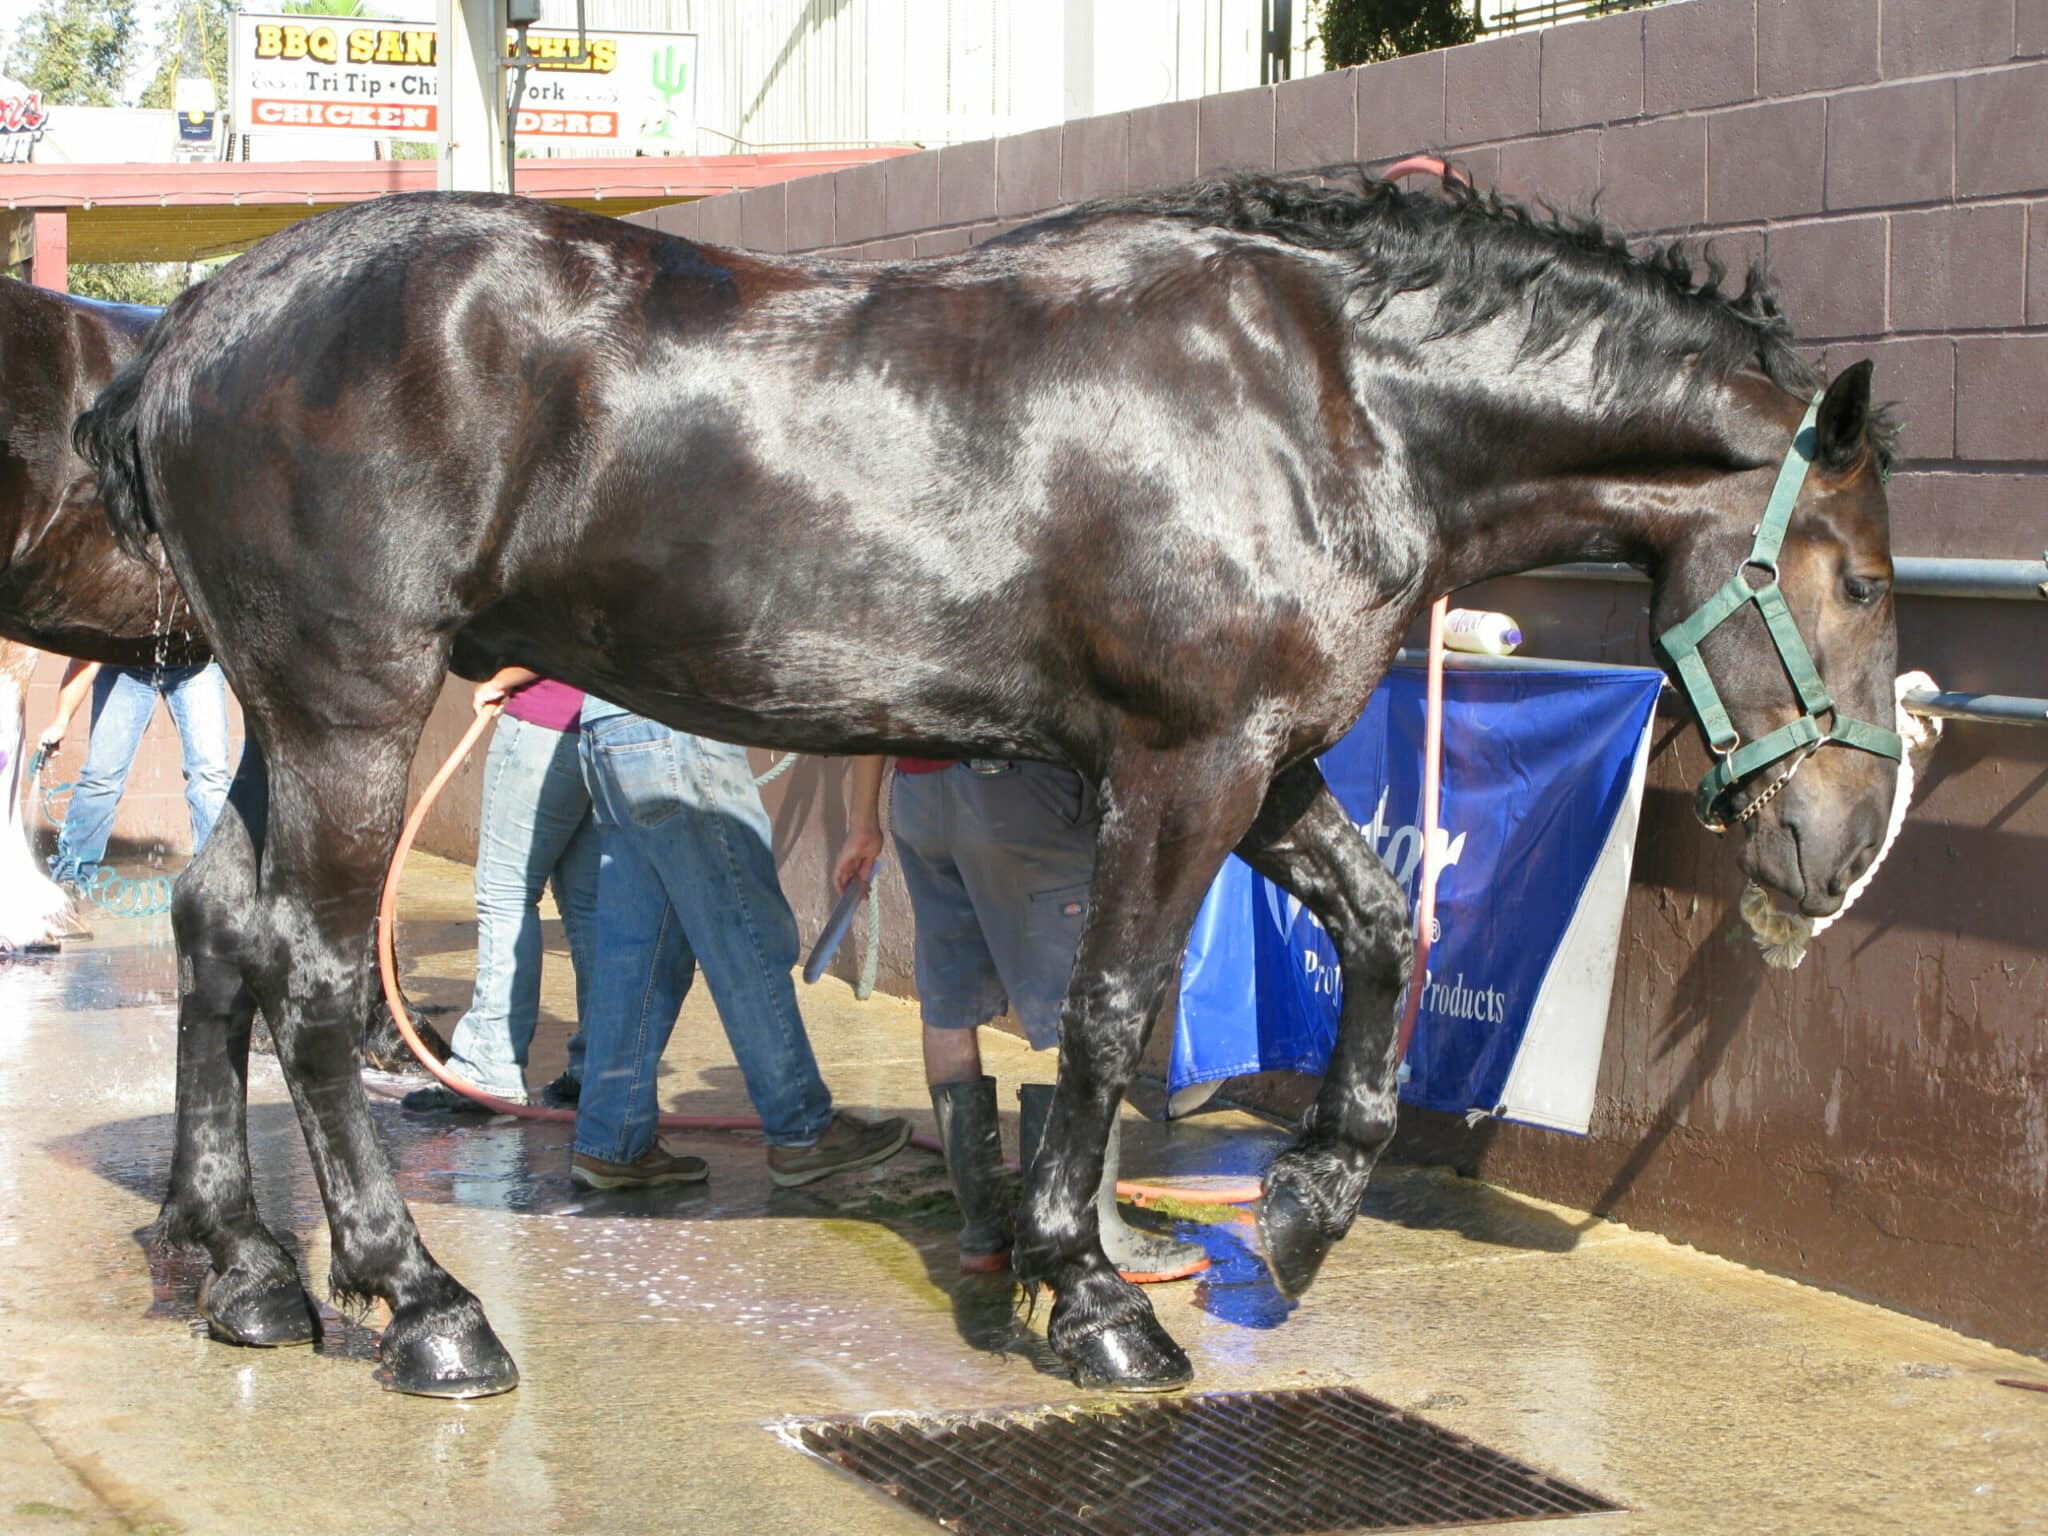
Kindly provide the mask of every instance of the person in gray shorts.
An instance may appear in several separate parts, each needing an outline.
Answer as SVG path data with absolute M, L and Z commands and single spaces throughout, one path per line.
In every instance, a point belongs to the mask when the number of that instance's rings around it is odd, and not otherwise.
M 1012 1236 L 1001 1194 L 1002 1165 L 995 1078 L 983 1073 L 977 1028 L 1012 1008 L 1035 1049 L 1057 1047 L 1059 1018 L 1088 906 L 1100 812 L 1093 789 L 1070 770 L 1030 761 L 953 761 L 899 758 L 891 799 L 892 834 L 914 912 L 914 975 L 921 1003 L 926 1074 L 951 1181 L 965 1218 L 958 1245 L 963 1272 L 1005 1269 Z M 1113 1121 L 1096 1208 L 1107 1257 L 1127 1278 L 1140 1281 L 1181 1279 L 1208 1267 L 1203 1249 L 1127 1226 L 1117 1209 L 1118 1133 Z M 850 830 L 833 869 L 837 887 L 870 875 L 883 846 L 878 810 L 886 760 L 867 756 L 856 761 Z M 1027 1168 L 1040 1143 L 1052 1092 L 1048 1084 L 1019 1088 L 1021 1148 Z

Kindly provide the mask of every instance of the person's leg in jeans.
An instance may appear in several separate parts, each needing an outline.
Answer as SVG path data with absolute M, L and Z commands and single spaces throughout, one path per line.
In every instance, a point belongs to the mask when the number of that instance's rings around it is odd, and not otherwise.
M 147 678 L 127 669 L 106 666 L 94 680 L 90 738 L 86 759 L 72 794 L 50 867 L 53 880 L 89 886 L 106 849 L 125 781 L 156 704 L 157 693 Z
M 201 667 L 165 669 L 159 685 L 180 736 L 185 789 L 195 854 L 203 847 L 223 807 L 232 778 L 226 678 L 216 662 Z
M 583 758 L 602 839 L 598 954 L 572 1177 L 638 1183 L 657 1180 L 623 1164 L 642 1145 L 649 1165 L 669 1156 L 653 1139 L 656 1069 L 687 986 L 686 956 L 702 963 L 769 1147 L 770 1177 L 791 1186 L 887 1159 L 908 1142 L 908 1121 L 867 1122 L 833 1110 L 795 1006 L 790 974 L 796 955 L 795 925 L 775 877 L 765 815 L 742 749 L 705 743 L 628 714 L 595 719 L 585 706 Z M 644 888 L 650 873 L 665 900 Z
M 593 733 L 588 718 L 579 746 L 598 837 L 597 901 L 602 914 L 588 992 L 591 1008 L 582 1028 L 585 1050 L 570 1173 L 573 1182 L 600 1190 L 702 1180 L 709 1172 L 703 1160 L 670 1153 L 656 1137 L 658 1064 L 694 975 L 695 961 L 655 871 L 632 838 L 634 802 L 625 785 L 643 790 L 639 808 L 647 816 L 675 815 L 673 795 L 665 809 L 654 789 L 674 776 L 666 729 L 634 716 L 610 713 Z
M 694 975 L 695 959 L 657 874 L 627 833 L 610 825 L 603 827 L 599 898 L 604 917 L 599 940 L 598 970 L 591 983 L 592 1012 L 585 1028 L 584 1078 L 577 1108 L 574 1153 L 616 1165 L 633 1165 L 656 1146 L 657 1068 Z
M 471 1006 L 452 1034 L 449 1070 L 495 1096 L 518 1102 L 526 1101 L 525 1064 L 538 1017 L 543 949 L 538 900 L 563 851 L 588 824 L 589 808 L 574 735 L 503 715 L 496 726 L 486 763 L 474 881 L 478 921 L 477 973 Z M 427 1088 L 407 1097 L 409 1108 L 452 1108 L 447 1091 Z
M 832 1120 L 831 1096 L 818 1071 L 791 981 L 799 947 L 796 921 L 780 888 L 772 856 L 771 831 L 744 748 L 672 732 L 675 780 L 681 811 L 651 826 L 636 825 L 631 834 L 655 870 L 704 971 L 732 1050 L 770 1147 L 808 1147 L 818 1140 Z
M 555 1085 L 558 1092 L 565 1087 L 573 1095 L 582 1080 L 586 1047 L 585 1022 L 591 1015 L 592 984 L 597 973 L 600 854 L 601 836 L 586 795 L 584 818 L 557 861 L 548 879 L 561 917 L 575 975 L 577 1027 L 568 1044 L 566 1069 Z M 579 768 L 578 787 L 582 785 Z

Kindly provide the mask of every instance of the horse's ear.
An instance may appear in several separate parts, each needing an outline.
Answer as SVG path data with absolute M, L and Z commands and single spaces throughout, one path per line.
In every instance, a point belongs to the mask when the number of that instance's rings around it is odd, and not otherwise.
M 1827 469 L 1844 472 L 1857 464 L 1870 416 L 1872 361 L 1865 358 L 1839 373 L 1829 384 L 1819 409 L 1816 424 L 1816 459 Z

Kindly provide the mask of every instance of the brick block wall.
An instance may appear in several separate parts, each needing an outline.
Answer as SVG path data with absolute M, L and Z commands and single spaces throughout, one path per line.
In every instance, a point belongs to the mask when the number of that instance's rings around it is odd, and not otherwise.
M 1633 236 L 1709 241 L 1724 260 L 1762 253 L 1779 277 L 1801 339 L 1843 363 L 1865 354 L 1879 361 L 1878 392 L 1905 405 L 1913 461 L 1903 473 L 1895 545 L 1901 553 L 2003 556 L 2048 546 L 2048 478 L 2039 497 L 2015 496 L 2003 482 L 2048 476 L 2048 444 L 1958 420 L 1959 400 L 2011 417 L 2007 396 L 2038 390 L 2030 347 L 1988 344 L 2048 326 L 2048 61 L 2048 4 L 2041 0 L 1683 0 L 1651 9 L 1257 89 L 1100 117 L 639 216 L 668 230 L 764 252 L 811 251 L 869 257 L 944 254 L 1069 200 L 1160 186 L 1223 167 L 1300 171 L 1353 159 L 1376 165 L 1419 149 L 1448 153 L 1507 194 L 1582 212 L 1592 206 Z M 1920 511 L 1988 494 L 2026 510 L 2010 524 L 1974 525 L 1968 544 Z M 1936 384 L 1935 355 L 1952 359 L 1948 383 Z
M 751 247 L 888 261 L 956 253 L 1064 200 L 1160 187 L 1226 166 L 1301 172 L 1342 160 L 1378 167 L 1417 150 L 1448 154 L 1485 186 L 1581 212 L 1592 204 L 1633 237 L 1689 240 L 1739 273 L 1758 257 L 1773 269 L 1803 350 L 1833 370 L 1872 357 L 1879 396 L 1900 402 L 1909 463 L 1891 484 L 1894 548 L 1901 554 L 2018 557 L 2048 544 L 2048 0 L 1680 0 L 1654 8 L 1209 99 L 1110 114 L 1010 139 L 950 147 L 787 186 L 784 220 L 739 218 L 737 239 Z M 1896 855 L 1898 864 L 1799 973 L 1762 972 L 1733 914 L 1741 877 L 1686 813 L 1700 753 L 1677 718 L 1660 722 L 1594 1130 L 1585 1140 L 1408 1117 L 1406 1147 L 1777 1270 L 1873 1296 L 2035 1350 L 2048 1350 L 2048 1156 L 2038 1144 L 2048 1046 L 2041 1019 L 2041 912 L 2048 909 L 2048 746 L 2037 733 L 1956 726 Z M 2021 604 L 1901 601 L 1901 656 L 1954 688 L 2040 694 L 2041 615 Z M 1538 653 L 1640 662 L 1650 657 L 1640 592 L 1521 581 L 1476 597 L 1519 613 Z M 815 835 L 793 827 L 777 840 L 807 924 L 823 916 Z M 736 221 L 709 203 L 635 216 L 681 234 L 730 241 Z

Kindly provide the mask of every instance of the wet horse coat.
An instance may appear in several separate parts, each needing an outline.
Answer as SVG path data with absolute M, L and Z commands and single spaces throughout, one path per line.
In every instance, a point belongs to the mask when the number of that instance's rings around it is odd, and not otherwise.
M 1209 878 L 1233 847 L 1316 912 L 1343 957 L 1344 1011 L 1327 1080 L 1297 1143 L 1269 1171 L 1260 1225 L 1276 1281 L 1298 1293 L 1349 1222 L 1395 1119 L 1395 1017 L 1410 962 L 1403 895 L 1322 784 L 1313 759 L 1355 721 L 1413 618 L 1436 593 L 1488 576 L 1568 559 L 1631 559 L 1653 571 L 1662 626 L 1733 573 L 1813 385 L 1761 288 L 1727 299 L 1671 256 L 1642 261 L 1596 230 L 1547 226 L 1472 193 L 1321 189 L 1240 178 L 1058 213 L 958 257 L 881 266 L 739 255 L 551 207 L 464 194 L 388 198 L 296 226 L 176 303 L 145 353 L 80 424 L 118 528 L 140 549 L 153 528 L 219 650 L 251 721 L 252 743 L 220 831 L 177 894 L 182 965 L 179 1142 L 165 1231 L 208 1246 L 215 1268 L 203 1306 L 218 1336 L 268 1344 L 308 1336 L 298 1274 L 249 1199 L 236 1052 L 252 990 L 272 1018 L 332 1224 L 336 1289 L 389 1302 L 384 1378 L 401 1389 L 452 1396 L 507 1388 L 517 1373 L 473 1298 L 426 1254 L 369 1125 L 347 1032 L 379 881 L 400 827 L 409 758 L 443 677 L 519 662 L 684 729 L 772 748 L 1050 759 L 1094 779 L 1104 800 L 1095 887 L 1063 1016 L 1060 1085 L 1019 1216 L 1016 1272 L 1055 1291 L 1049 1338 L 1083 1382 L 1149 1390 L 1186 1381 L 1189 1362 L 1100 1253 L 1091 1216 L 1104 1139 Z M 1888 709 L 1893 643 L 1884 509 L 1864 365 L 1836 379 L 1818 416 L 1818 465 L 1780 564 L 1793 611 L 1845 710 Z M 1745 827 L 1744 867 L 1791 901 L 1823 911 L 1872 856 L 1891 800 L 1891 765 L 1827 753 Z M 1736 724 L 1759 735 L 1792 706 L 1776 658 L 1738 621 L 1704 648 Z
M 94 302 L 12 281 L 0 281 L 0 637 L 68 656 L 123 665 L 149 665 L 161 656 L 174 664 L 206 656 L 175 583 L 158 564 L 119 548 L 97 496 L 90 468 L 72 448 L 71 423 L 139 348 L 159 315 L 154 309 Z
M 17 282 L 0 281 L 0 639 L 83 659 L 130 667 L 203 662 L 211 655 L 176 582 L 160 560 L 141 558 L 117 544 L 89 466 L 74 450 L 70 431 L 77 416 L 139 348 L 160 314 L 155 309 L 95 302 Z M 10 842 L 0 858 L 16 863 L 8 900 L 0 901 L 0 946 L 40 939 L 68 905 L 27 853 L 27 831 L 10 816 L 0 832 Z M 379 1066 L 406 1068 L 412 1059 L 375 989 L 365 1001 L 365 1057 Z M 3 683 L 12 705 L 0 708 L 0 751 L 14 728 L 23 731 L 27 663 L 16 657 L 21 682 Z M 22 779 L 18 750 L 13 766 L 0 764 L 0 782 Z M 445 1057 L 446 1045 L 429 1025 L 425 1037 Z

